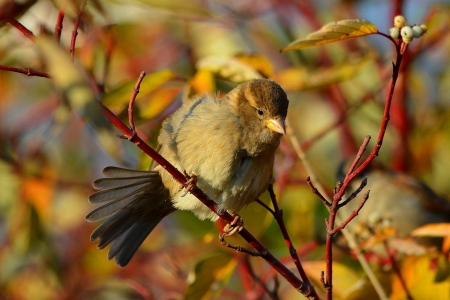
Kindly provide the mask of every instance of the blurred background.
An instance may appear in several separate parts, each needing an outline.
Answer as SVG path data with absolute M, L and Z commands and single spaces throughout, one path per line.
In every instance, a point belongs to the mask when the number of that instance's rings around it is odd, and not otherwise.
M 136 101 L 134 112 L 139 135 L 155 147 L 161 122 L 191 96 L 207 92 L 224 94 L 241 82 L 258 76 L 276 80 L 286 91 L 290 100 L 288 121 L 295 138 L 301 145 L 317 177 L 330 195 L 335 185 L 337 169 L 341 161 L 354 155 L 367 134 L 373 137 L 368 149 L 373 149 L 378 134 L 395 54 L 393 44 L 386 38 L 376 35 L 303 50 L 280 53 L 281 48 L 332 21 L 356 18 L 368 19 L 386 34 L 395 15 L 402 13 L 410 24 L 427 24 L 428 34 L 411 42 L 404 59 L 392 106 L 391 119 L 378 161 L 391 168 L 417 177 L 441 196 L 450 198 L 450 33 L 450 5 L 448 1 L 268 0 L 245 1 L 113 0 L 78 1 L 50 0 L 4 1 L 0 2 L 0 65 L 49 73 L 53 79 L 0 70 L 0 299 L 270 299 L 261 284 L 270 289 L 277 288 L 280 299 L 304 299 L 283 279 L 276 276 L 265 261 L 223 248 L 218 241 L 218 229 L 214 223 L 197 220 L 190 212 L 176 212 L 164 220 L 144 243 L 129 265 L 123 270 L 107 260 L 106 251 L 99 251 L 88 238 L 96 225 L 87 223 L 83 218 L 92 208 L 87 201 L 93 180 L 100 177 L 102 168 L 112 165 L 146 170 L 151 160 L 131 143 L 115 137 L 117 130 L 105 122 L 102 116 L 77 101 L 70 91 L 72 85 L 83 89 L 81 94 L 100 100 L 125 121 L 129 98 L 141 70 L 147 73 Z M 275 167 L 275 189 L 289 232 L 312 281 L 318 284 L 324 265 L 324 246 L 326 209 L 305 183 L 308 176 L 289 139 L 282 140 Z M 449 267 L 435 251 L 420 255 L 411 255 L 403 265 L 408 283 L 416 288 L 419 299 L 447 299 L 450 288 L 448 276 L 437 282 L 435 273 Z M 346 251 L 335 254 L 334 290 L 336 299 L 378 299 L 357 261 Z M 242 213 L 246 227 L 289 267 L 295 269 L 274 218 L 257 204 L 250 204 Z M 404 299 L 405 295 L 388 265 L 375 265 L 375 269 L 391 299 Z M 31 40 L 12 25 L 11 19 L 17 20 L 39 37 Z M 70 52 L 74 27 L 79 19 L 79 26 L 72 61 Z M 232 237 L 230 242 L 246 245 L 239 237 Z M 60 40 L 53 38 L 61 30 Z M 430 293 L 447 296 L 435 298 Z

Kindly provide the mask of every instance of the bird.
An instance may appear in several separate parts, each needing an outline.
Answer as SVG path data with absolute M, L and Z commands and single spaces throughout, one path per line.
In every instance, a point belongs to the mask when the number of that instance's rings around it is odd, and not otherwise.
M 289 102 L 286 93 L 276 82 L 268 79 L 252 79 L 237 86 L 222 98 L 215 94 L 207 94 L 194 97 L 186 102 L 162 123 L 162 127 L 158 139 L 158 152 L 178 169 L 195 178 L 195 185 L 218 203 L 219 209 L 235 214 L 241 209 L 258 198 L 273 180 L 273 172 L 275 153 L 286 130 L 286 120 Z M 102 249 L 111 244 L 108 254 L 108 260 L 114 258 L 116 264 L 121 267 L 126 266 L 146 238 L 163 218 L 177 210 L 191 210 L 199 219 L 216 221 L 219 217 L 191 194 L 181 189 L 181 185 L 159 164 L 146 171 L 133 170 L 117 167 L 106 167 L 103 171 L 104 178 L 93 181 L 93 189 L 100 190 L 88 196 L 90 204 L 101 204 L 86 216 L 87 222 L 96 222 L 108 218 L 91 233 L 91 241 L 98 241 L 97 248 Z
M 372 162 L 360 175 L 368 178 L 367 185 L 363 191 L 370 190 L 370 196 L 358 214 L 346 227 L 356 234 L 360 241 L 374 235 L 373 230 L 385 228 L 391 228 L 395 230 L 395 235 L 400 238 L 408 238 L 413 230 L 424 225 L 435 223 L 450 223 L 450 202 L 444 198 L 439 196 L 429 187 L 419 179 L 406 173 L 392 170 L 379 163 Z M 344 220 L 358 207 L 362 193 L 346 205 L 339 209 L 338 213 Z M 425 245 L 430 245 L 437 244 L 438 240 L 426 238 L 421 238 L 416 241 Z M 348 191 L 353 192 L 361 182 L 355 179 Z

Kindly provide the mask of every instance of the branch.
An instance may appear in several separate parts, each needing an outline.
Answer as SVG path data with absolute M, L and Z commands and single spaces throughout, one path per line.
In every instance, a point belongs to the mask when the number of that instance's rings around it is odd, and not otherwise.
M 364 194 L 363 198 L 356 209 L 352 212 L 348 218 L 337 227 L 333 229 L 332 235 L 333 235 L 342 230 L 346 227 L 348 223 L 354 219 L 359 213 L 362 208 L 368 199 L 369 198 L 370 190 L 369 190 Z
M 59 12 L 57 20 L 55 27 L 55 37 L 56 41 L 60 41 L 61 34 L 63 27 L 63 22 L 65 15 L 65 8 L 64 3 Z
M 24 74 L 28 76 L 34 76 L 47 78 L 51 78 L 51 76 L 47 73 L 36 71 L 29 69 L 23 69 L 5 66 L 0 66 L 0 70 L 2 70 L 14 72 Z
M 35 37 L 33 33 L 18 21 L 12 18 L 8 18 L 7 21 L 13 26 L 19 30 L 24 36 L 33 41 L 33 40 Z
M 271 183 L 268 187 L 268 189 L 274 210 L 269 210 L 273 215 L 276 220 L 281 231 L 286 244 L 289 250 L 291 257 L 294 262 L 301 277 L 301 279 L 312 287 L 312 294 L 317 298 L 319 298 L 315 290 L 309 280 L 302 266 L 297 252 L 292 242 L 285 224 L 283 216 L 283 211 L 279 209 L 275 193 L 273 189 L 273 185 Z
M 318 196 L 320 200 L 324 203 L 325 206 L 329 208 L 331 207 L 331 203 L 324 197 L 314 185 L 312 182 L 310 177 L 308 176 L 306 180 L 306 181 L 308 185 L 311 189 L 314 194 Z
M 338 207 L 340 208 L 346 205 L 358 195 L 367 184 L 367 177 L 365 177 L 361 182 L 360 186 L 353 192 L 351 194 L 347 199 L 339 203 Z
M 78 34 L 78 30 L 82 15 L 82 14 L 87 3 L 87 0 L 84 0 L 82 4 L 81 5 L 80 10 L 75 21 L 74 26 L 72 33 L 71 43 L 70 48 L 70 53 L 72 61 L 74 59 L 74 55 L 76 40 Z

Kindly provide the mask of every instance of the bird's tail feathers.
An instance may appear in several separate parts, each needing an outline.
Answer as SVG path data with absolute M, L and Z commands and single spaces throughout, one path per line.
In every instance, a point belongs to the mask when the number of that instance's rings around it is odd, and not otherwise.
M 111 244 L 108 254 L 109 259 L 115 258 L 115 262 L 120 266 L 126 266 L 145 239 L 162 219 L 175 210 L 171 204 L 169 192 L 164 186 L 158 171 L 137 171 L 114 167 L 106 167 L 103 172 L 106 177 L 94 181 L 93 187 L 100 190 L 89 197 L 89 202 L 93 204 L 103 204 L 86 215 L 86 221 L 93 222 L 109 217 L 106 221 L 93 232 L 91 236 L 92 241 L 98 240 L 98 248 L 102 249 Z

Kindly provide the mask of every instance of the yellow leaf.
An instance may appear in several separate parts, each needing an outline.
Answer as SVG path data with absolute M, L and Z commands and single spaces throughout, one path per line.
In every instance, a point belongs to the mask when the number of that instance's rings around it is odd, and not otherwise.
M 236 266 L 236 262 L 228 253 L 217 253 L 200 260 L 195 267 L 195 273 L 193 282 L 187 287 L 184 298 L 185 300 L 214 299 L 222 289 L 228 280 Z
M 40 49 L 42 54 L 46 61 L 48 68 L 48 70 L 57 86 L 59 86 L 66 94 L 72 108 L 82 114 L 88 110 L 88 105 L 94 101 L 95 99 L 88 85 L 85 77 L 78 66 L 70 59 L 68 52 L 60 47 L 54 39 L 42 36 L 35 39 L 36 43 Z
M 203 69 L 199 69 L 192 79 L 189 81 L 187 89 L 187 99 L 189 99 L 196 95 L 215 92 L 216 88 L 214 77 L 212 71 L 206 68 L 201 68 Z
M 361 73 L 363 69 L 371 66 L 374 60 L 371 54 L 355 63 L 351 62 L 348 62 L 330 67 L 312 70 L 302 67 L 289 68 L 281 71 L 274 75 L 274 80 L 280 84 L 285 90 L 290 91 L 306 90 L 307 89 L 318 88 L 350 79 Z
M 49 214 L 51 208 L 52 198 L 54 190 L 53 186 L 53 182 L 47 179 L 32 178 L 28 178 L 23 180 L 21 189 L 23 198 L 33 205 L 36 209 L 41 217 L 48 220 Z
M 166 0 L 140 0 L 143 4 L 155 8 L 160 9 L 173 14 L 184 17 L 188 16 L 197 17 L 209 17 L 207 18 L 213 17 L 213 13 L 206 8 L 205 6 L 200 3 L 196 3 L 196 1 L 188 1 Z
M 209 70 L 218 76 L 233 82 L 241 82 L 256 78 L 262 78 L 261 74 L 253 68 L 237 59 L 236 58 L 219 56 L 211 56 L 202 59 L 198 61 L 196 65 L 197 69 L 207 69 Z
M 346 294 L 348 290 L 352 288 L 359 279 L 358 274 L 353 270 L 345 265 L 338 262 L 333 261 L 333 293 L 336 298 L 342 298 Z M 302 263 L 305 271 L 310 279 L 319 286 L 321 286 L 320 279 L 322 270 L 323 272 L 326 266 L 325 261 L 306 261 Z
M 123 84 L 111 91 L 106 94 L 102 97 L 102 101 L 104 105 L 111 109 L 123 108 L 129 101 L 137 80 L 137 76 L 136 78 L 129 81 Z M 174 78 L 174 74 L 169 70 L 163 70 L 153 73 L 149 74 L 145 77 L 140 86 L 140 91 L 136 99 L 136 103 L 141 98 L 146 96 L 161 87 L 161 86 Z
M 257 71 L 262 74 L 266 77 L 272 77 L 273 75 L 273 66 L 272 64 L 267 57 L 257 54 L 239 54 L 235 56 L 239 61 L 252 67 Z
M 180 92 L 180 88 L 176 86 L 167 87 L 161 88 L 151 93 L 151 96 L 144 100 L 137 103 L 139 107 L 140 117 L 144 119 L 150 119 L 158 115 L 172 103 L 176 97 L 176 95 Z
M 305 38 L 297 40 L 282 48 L 281 52 L 292 50 L 298 50 L 306 48 L 340 41 L 359 37 L 378 33 L 377 27 L 369 21 L 362 19 L 348 19 L 335 22 L 332 22 L 325 25 L 319 30 L 310 34 Z
M 428 224 L 418 228 L 414 230 L 411 234 L 413 236 L 417 236 L 417 237 L 421 236 L 438 237 L 446 237 L 450 236 L 450 223 L 437 223 L 435 224 Z
M 409 256 L 403 260 L 401 270 L 403 279 L 405 280 L 407 287 L 413 299 L 449 299 L 450 295 L 450 282 L 448 281 L 438 283 L 434 282 L 436 273 L 436 271 L 431 268 L 431 261 L 435 258 L 428 256 L 423 256 L 419 257 L 415 256 Z M 402 286 L 397 276 L 394 276 L 393 288 L 393 292 L 390 299 L 394 300 L 399 299 L 406 299 L 406 295 Z

